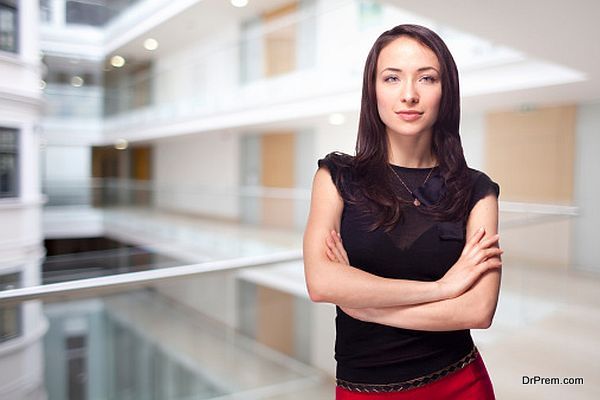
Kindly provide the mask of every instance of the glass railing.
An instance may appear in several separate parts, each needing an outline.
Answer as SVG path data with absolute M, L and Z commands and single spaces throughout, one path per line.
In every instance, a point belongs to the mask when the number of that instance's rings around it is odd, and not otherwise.
M 240 272 L 258 268 L 265 273 L 278 273 L 271 268 L 291 270 L 298 277 L 295 284 L 303 285 L 300 253 L 273 256 L 269 258 L 237 260 L 176 267 L 171 269 L 172 273 L 152 276 L 153 271 L 149 271 L 1 291 L 0 308 L 8 309 L 28 300 L 43 301 L 42 314 L 38 314 L 35 309 L 23 312 L 22 318 L 47 327 L 44 336 L 30 346 L 41 346 L 42 352 L 27 355 L 28 362 L 43 365 L 44 390 L 49 399 L 174 399 L 287 399 L 298 393 L 322 392 L 332 394 L 331 383 L 319 369 L 309 366 L 311 355 L 311 311 L 309 299 L 304 295 L 259 285 Z M 22 376 L 24 382 L 32 376 Z
M 310 303 L 305 290 L 298 231 L 286 246 L 275 246 L 269 229 L 241 227 L 221 222 L 190 228 L 190 217 L 149 222 L 146 214 L 131 207 L 112 216 L 115 225 L 106 232 L 122 238 L 130 228 L 138 241 L 147 230 L 161 237 L 150 245 L 156 252 L 175 259 L 174 265 L 153 265 L 142 251 L 134 247 L 103 253 L 82 254 L 62 261 L 83 266 L 96 263 L 98 258 L 104 258 L 114 271 L 108 276 L 74 276 L 33 287 L 17 288 L 8 285 L 0 293 L 0 306 L 21 330 L 0 344 L 0 364 L 9 362 L 7 349 L 26 342 L 31 354 L 15 352 L 33 366 L 42 365 L 43 389 L 49 399 L 79 398 L 84 399 L 329 399 L 333 397 L 333 382 L 322 371 L 332 374 L 332 360 L 334 308 Z M 595 299 L 600 283 L 599 276 L 574 268 L 573 253 L 567 245 L 580 218 L 575 207 L 501 202 L 501 234 L 505 252 L 500 300 L 491 330 L 473 330 L 473 336 L 493 378 L 498 398 L 514 399 L 533 398 L 545 388 L 522 385 L 522 377 L 536 375 L 583 378 L 586 385 L 553 387 L 562 397 L 569 391 L 589 399 L 597 382 L 592 363 L 586 363 L 594 341 L 593 321 L 600 316 Z M 212 258 L 200 263 L 185 262 L 192 243 L 201 242 L 199 254 L 212 254 Z M 237 257 L 235 242 L 258 241 L 263 247 L 253 249 L 245 242 L 249 256 Z M 37 341 L 30 336 L 36 329 L 44 333 Z M 280 240 L 284 231 L 278 230 L 275 235 Z M 31 307 L 43 302 L 41 310 Z M 23 373 L 24 380 L 32 375 Z
M 75 87 L 68 85 L 50 84 L 49 82 L 43 92 L 45 102 L 44 117 L 54 119 L 75 119 L 90 122 L 94 122 L 101 119 L 103 115 L 104 88 L 97 86 L 89 86 Z

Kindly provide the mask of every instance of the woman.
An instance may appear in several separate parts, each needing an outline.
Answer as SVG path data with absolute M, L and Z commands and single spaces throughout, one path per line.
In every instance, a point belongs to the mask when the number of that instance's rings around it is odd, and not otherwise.
M 336 331 L 337 399 L 494 399 L 493 388 L 482 360 L 472 341 L 469 328 L 489 328 L 496 307 L 500 284 L 501 251 L 498 246 L 498 187 L 486 174 L 467 167 L 459 136 L 460 102 L 457 70 L 451 54 L 439 36 L 427 28 L 414 25 L 400 25 L 382 34 L 373 45 L 365 65 L 359 126 L 355 157 L 334 152 L 321 159 L 314 179 L 310 213 L 304 237 L 305 276 L 312 301 L 337 304 Z

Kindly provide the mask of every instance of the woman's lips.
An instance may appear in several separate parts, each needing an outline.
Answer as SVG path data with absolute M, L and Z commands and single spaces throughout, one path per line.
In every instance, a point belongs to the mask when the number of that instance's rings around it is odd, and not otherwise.
M 399 117 L 405 121 L 414 121 L 420 118 L 423 114 L 423 112 L 413 111 L 399 111 L 401 112 L 396 112 L 396 113 Z

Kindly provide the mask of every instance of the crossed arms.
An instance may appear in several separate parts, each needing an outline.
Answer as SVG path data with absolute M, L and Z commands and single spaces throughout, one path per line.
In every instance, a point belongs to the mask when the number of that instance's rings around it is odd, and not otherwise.
M 475 328 L 487 328 L 491 325 L 497 303 L 500 285 L 501 251 L 498 247 L 498 204 L 495 196 L 488 196 L 482 199 L 474 206 L 467 220 L 467 242 L 459 259 L 439 281 L 431 282 L 383 278 L 350 266 L 339 234 L 343 202 L 332 181 L 329 171 L 320 167 L 314 178 L 310 212 L 303 242 L 305 277 L 310 298 L 316 302 L 326 302 L 338 305 L 349 315 L 360 320 L 409 329 L 435 331 L 444 331 Z

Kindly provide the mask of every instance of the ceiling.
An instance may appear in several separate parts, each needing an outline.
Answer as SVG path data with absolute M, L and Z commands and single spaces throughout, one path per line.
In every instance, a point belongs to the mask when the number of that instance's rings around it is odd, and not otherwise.
M 462 0 L 450 1 L 428 0 L 411 1 L 399 0 L 384 0 L 385 2 L 426 17 L 453 28 L 489 40 L 495 44 L 506 46 L 525 53 L 528 57 L 554 63 L 575 69 L 583 73 L 587 79 L 580 82 L 485 95 L 464 99 L 464 104 L 467 109 L 531 106 L 546 104 L 593 101 L 600 99 L 600 46 L 597 41 L 600 36 L 600 24 L 597 19 L 600 14 L 600 2 L 593 0 L 574 0 L 569 2 L 554 0 L 504 0 L 500 1 L 484 0 Z
M 600 99 L 600 46 L 596 43 L 600 33 L 600 25 L 597 21 L 600 11 L 600 2 L 593 0 L 575 0 L 568 2 L 553 0 L 505 0 L 501 1 L 481 0 L 458 0 L 454 1 L 422 0 L 417 2 L 402 0 L 383 0 L 383 2 L 423 16 L 440 24 L 490 41 L 495 45 L 508 47 L 523 53 L 530 59 L 554 63 L 571 68 L 582 73 L 587 78 L 582 81 L 486 94 L 467 96 L 463 99 L 464 110 L 475 111 L 489 109 L 524 107 L 531 108 L 537 105 L 590 101 Z M 250 1 L 248 7 L 234 8 L 225 0 L 200 0 L 180 14 L 115 50 L 127 57 L 138 58 L 158 57 L 166 51 L 172 51 L 193 41 L 205 38 L 233 19 L 242 21 L 285 4 L 290 0 L 272 0 Z M 141 46 L 146 37 L 156 37 L 160 43 L 159 49 L 150 54 Z M 545 70 L 540 70 L 540 74 L 545 74 Z

